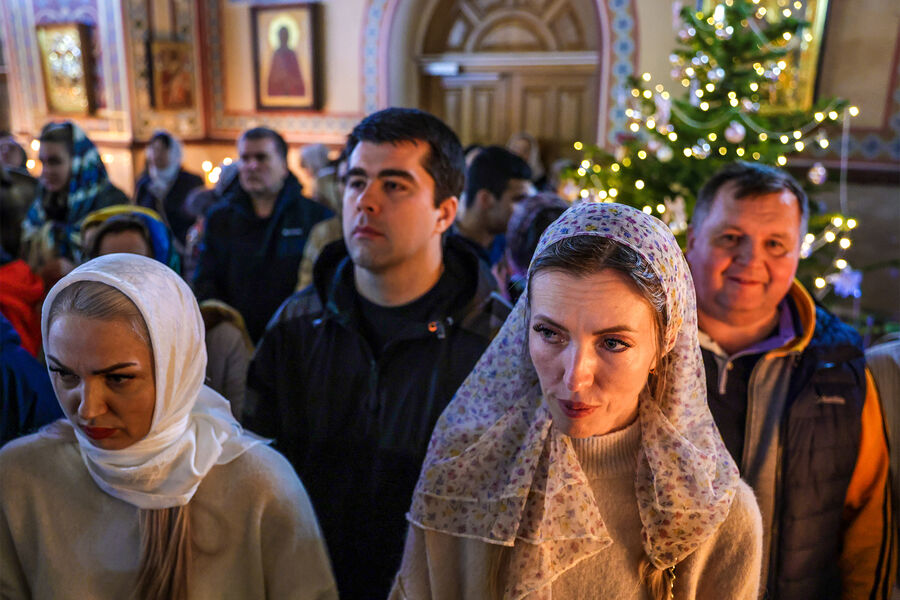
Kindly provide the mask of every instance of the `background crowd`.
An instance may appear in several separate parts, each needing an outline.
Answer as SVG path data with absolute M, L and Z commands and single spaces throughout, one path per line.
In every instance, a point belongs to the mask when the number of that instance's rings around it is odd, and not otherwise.
M 0 444 L 72 415 L 46 369 L 48 338 L 68 312 L 52 308 L 86 281 L 100 281 L 130 297 L 143 317 L 154 361 L 174 373 L 205 345 L 206 365 L 192 378 L 183 408 L 165 405 L 158 365 L 154 416 L 135 447 L 167 436 L 166 411 L 198 413 L 228 434 L 198 483 L 172 468 L 173 478 L 194 490 L 162 506 L 111 483 L 121 465 L 91 454 L 94 443 L 79 433 L 85 463 L 102 494 L 142 510 L 213 504 L 223 495 L 247 492 L 250 512 L 271 501 L 283 511 L 286 537 L 297 531 L 315 542 L 298 552 L 263 535 L 263 574 L 226 569 L 240 560 L 234 549 L 213 569 L 223 580 L 260 578 L 289 597 L 320 597 L 302 589 L 349 598 L 517 597 L 549 590 L 564 598 L 606 589 L 610 597 L 706 597 L 726 590 L 734 598 L 890 598 L 897 565 L 888 442 L 898 424 L 900 348 L 895 340 L 865 351 L 858 333 L 821 307 L 795 279 L 810 209 L 805 193 L 787 173 L 760 164 L 737 162 L 697 185 L 698 197 L 684 254 L 661 221 L 613 203 L 570 204 L 557 195 L 563 163 L 543 166 L 535 139 L 519 133 L 504 146 L 462 148 L 455 134 L 435 117 L 413 109 L 386 109 L 361 120 L 334 161 L 323 145 L 303 148 L 301 166 L 316 182 L 309 196 L 287 164 L 287 143 L 265 126 L 243 131 L 237 143 L 238 161 L 224 168 L 214 190 L 182 167 L 179 140 L 162 130 L 148 144 L 146 166 L 131 200 L 111 184 L 95 147 L 76 123 L 49 123 L 40 134 L 41 177 L 34 181 L 23 168 L 25 153 L 7 138 L 0 146 L 2 403 Z M 580 431 L 540 402 L 555 385 L 574 393 L 625 375 L 577 352 L 550 367 L 535 360 L 534 339 L 578 339 L 563 317 L 603 312 L 600 287 L 580 294 L 579 282 L 617 267 L 620 278 L 644 269 L 647 281 L 617 280 L 647 311 L 658 339 L 639 376 L 631 412 L 613 426 Z M 52 512 L 33 514 L 0 492 L 2 561 L 29 536 L 45 536 Z M 0 456 L 4 490 L 31 476 L 62 480 L 52 469 L 22 473 L 16 462 L 50 463 L 57 446 L 24 449 L 33 436 L 9 445 Z M 36 555 L 18 551 L 10 589 L 35 591 L 35 581 L 74 577 L 36 568 Z M 542 267 L 546 254 L 582 236 L 618 243 L 563 253 Z M 291 569 L 284 557 L 301 557 L 316 574 L 306 583 L 277 574 Z M 575 273 L 551 293 L 541 288 L 542 269 Z M 109 527 L 128 529 L 137 517 L 114 502 Z M 553 495 L 575 480 L 587 501 Z M 610 354 L 629 347 L 627 340 L 602 338 Z M 250 482 L 253 469 L 269 474 L 257 495 Z M 240 530 L 238 509 L 230 507 L 223 520 Z M 235 483 L 230 493 L 221 470 L 231 464 Z M 196 442 L 198 452 L 214 444 L 212 433 Z M 266 448 L 255 435 L 268 437 L 282 457 Z M 34 495 L 54 494 L 54 487 L 32 486 Z M 202 577 L 184 589 L 212 589 Z M 594 271 L 578 270 L 602 253 Z M 607 447 L 581 443 L 601 435 Z M 296 506 L 278 505 L 280 496 L 294 498 Z

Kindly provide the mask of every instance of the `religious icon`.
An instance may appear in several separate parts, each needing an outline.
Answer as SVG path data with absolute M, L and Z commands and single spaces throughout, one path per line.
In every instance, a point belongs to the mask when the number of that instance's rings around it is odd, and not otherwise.
M 192 63 L 192 49 L 190 44 L 182 42 L 153 40 L 150 45 L 153 91 L 152 95 L 154 108 L 158 110 L 172 110 L 192 108 L 194 97 L 194 88 Z
M 256 72 L 256 96 L 258 109 L 318 109 L 318 95 L 316 76 L 316 4 L 299 5 L 254 6 L 251 10 L 254 38 L 254 53 Z
M 93 64 L 91 51 L 89 26 L 81 23 L 68 23 L 64 24 L 37 25 L 37 32 L 48 112 L 55 114 L 74 114 L 87 115 L 92 113 L 95 108 L 93 84 Z

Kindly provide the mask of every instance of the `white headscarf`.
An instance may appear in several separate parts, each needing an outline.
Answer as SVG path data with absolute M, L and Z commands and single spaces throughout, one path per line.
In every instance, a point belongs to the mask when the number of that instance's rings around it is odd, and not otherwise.
M 204 384 L 207 359 L 202 318 L 192 291 L 176 273 L 156 260 L 132 254 L 110 254 L 85 263 L 60 280 L 50 291 L 43 306 L 42 331 L 44 346 L 48 344 L 48 317 L 55 298 L 62 290 L 78 281 L 94 281 L 107 284 L 125 294 L 138 308 L 149 330 L 155 366 L 156 402 L 150 429 L 145 438 L 122 450 L 107 450 L 94 446 L 78 427 L 73 427 L 85 465 L 97 485 L 112 496 L 143 509 L 160 509 L 188 504 L 202 480 L 213 466 L 228 463 L 263 440 L 245 432 L 233 417 L 227 400 Z
M 180 142 L 173 136 L 163 131 L 159 130 L 153 135 L 163 135 L 168 139 L 169 143 L 168 155 L 169 161 L 167 166 L 162 169 L 158 169 L 152 161 L 148 161 L 147 168 L 148 174 L 150 178 L 149 190 L 155 198 L 161 200 L 165 198 L 175 181 L 181 169 L 182 157 L 182 148 Z

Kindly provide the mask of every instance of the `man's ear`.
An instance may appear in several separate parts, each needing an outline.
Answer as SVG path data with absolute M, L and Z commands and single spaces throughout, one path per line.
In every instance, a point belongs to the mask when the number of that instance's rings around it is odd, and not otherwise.
M 689 225 L 686 232 L 686 240 L 685 255 L 692 250 L 695 242 L 695 237 L 693 227 L 692 225 Z
M 459 204 L 458 196 L 451 196 L 442 200 L 436 209 L 439 213 L 436 225 L 437 233 L 442 233 L 448 229 L 454 222 L 457 212 Z

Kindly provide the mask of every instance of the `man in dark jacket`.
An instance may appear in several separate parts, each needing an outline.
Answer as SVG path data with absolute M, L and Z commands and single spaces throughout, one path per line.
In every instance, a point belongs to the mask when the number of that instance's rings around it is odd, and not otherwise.
M 888 459 L 881 405 L 864 360 L 861 339 L 854 330 L 817 305 L 795 277 L 809 212 L 806 194 L 787 173 L 762 165 L 738 162 L 722 169 L 701 188 L 688 235 L 687 256 L 696 286 L 701 346 L 706 369 L 709 406 L 724 440 L 740 468 L 742 477 L 754 488 L 764 521 L 763 585 L 770 599 L 789 600 L 801 598 L 856 600 L 890 598 L 894 559 L 888 478 Z
M 329 209 L 304 197 L 298 179 L 286 169 L 287 145 L 277 132 L 264 128 L 255 128 L 245 132 L 238 141 L 239 161 L 239 186 L 232 187 L 222 200 L 211 208 L 207 216 L 205 234 L 194 282 L 195 291 L 199 300 L 218 299 L 234 307 L 243 317 L 250 335 L 255 343 L 262 334 L 266 324 L 280 304 L 292 293 L 296 285 L 298 269 L 308 235 L 315 224 L 333 215 Z
M 531 180 L 531 169 L 523 159 L 502 147 L 490 146 L 480 150 L 467 170 L 465 186 L 464 203 L 459 212 L 452 233 L 471 245 L 472 249 L 492 267 L 502 257 L 505 247 L 505 233 L 515 205 L 536 193 Z
M 343 203 L 343 240 L 327 246 L 315 264 L 312 285 L 292 296 L 279 310 L 262 339 L 249 369 L 246 427 L 271 438 L 293 464 L 309 492 L 325 536 L 342 598 L 385 598 L 401 557 L 406 526 L 405 516 L 435 422 L 508 314 L 508 306 L 495 292 L 489 271 L 463 243 L 451 237 L 442 245 L 442 235 L 453 222 L 463 181 L 463 153 L 456 135 L 435 117 L 414 109 L 388 109 L 365 118 L 351 133 L 347 146 L 349 166 Z

